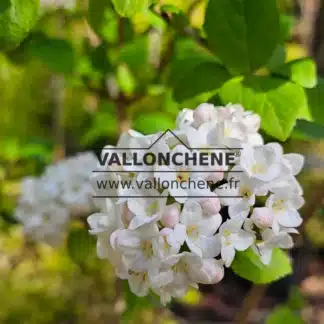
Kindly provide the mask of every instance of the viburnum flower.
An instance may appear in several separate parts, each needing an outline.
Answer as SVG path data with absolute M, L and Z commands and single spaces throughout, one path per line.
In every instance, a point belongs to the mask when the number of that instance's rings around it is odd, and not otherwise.
M 224 277 L 224 267 L 231 267 L 237 255 L 251 249 L 264 264 L 270 264 L 273 249 L 290 249 L 293 245 L 292 234 L 297 234 L 297 227 L 303 222 L 298 211 L 304 203 L 303 192 L 296 178 L 304 163 L 302 155 L 292 153 L 284 154 L 282 146 L 277 143 L 264 144 L 262 136 L 258 133 L 261 123 L 261 117 L 237 104 L 217 107 L 207 102 L 198 106 L 195 110 L 185 109 L 178 114 L 176 128 L 170 131 L 146 135 L 130 130 L 121 135 L 116 147 L 106 145 L 94 167 L 91 161 L 76 164 L 71 162 L 57 166 L 49 167 L 42 179 L 42 190 L 31 180 L 26 181 L 23 187 L 30 192 L 29 196 L 23 194 L 19 209 L 20 219 L 29 219 L 34 214 L 41 227 L 56 233 L 67 225 L 70 216 L 63 222 L 49 218 L 48 227 L 44 217 L 39 216 L 48 202 L 59 202 L 70 214 L 73 206 L 83 209 L 94 206 L 99 209 L 87 219 L 91 234 L 97 237 L 97 255 L 111 262 L 118 277 L 128 281 L 131 291 L 138 296 L 145 296 L 153 292 L 159 296 L 163 304 L 184 295 L 190 287 L 196 287 L 200 284 L 216 284 Z M 88 199 L 89 181 L 92 185 L 95 199 Z M 40 198 L 42 208 L 29 208 L 37 204 Z M 154 159 L 157 155 L 165 156 L 165 160 Z
M 262 184 L 258 179 L 251 177 L 243 171 L 241 167 L 237 165 L 232 168 L 232 169 L 228 174 L 227 178 L 229 181 L 229 185 L 222 186 L 214 191 L 221 197 L 221 201 L 224 206 L 229 206 L 229 210 L 228 210 L 230 217 L 240 217 L 244 218 L 248 216 L 250 209 L 250 207 L 254 205 L 256 200 L 256 195 L 262 196 L 264 193 L 262 188 Z M 229 180 L 233 178 L 233 182 Z
M 240 165 L 243 170 L 251 177 L 259 180 L 267 182 L 273 180 L 279 175 L 280 171 L 280 158 L 278 154 L 271 144 L 266 145 L 257 147 L 253 147 L 246 145 L 242 151 L 242 154 L 240 158 Z
M 21 190 L 21 194 L 15 214 L 17 219 L 23 224 L 26 234 L 38 241 L 43 241 L 52 245 L 56 245 L 60 244 L 66 234 L 66 230 L 71 219 L 86 216 L 100 208 L 97 201 L 93 198 L 93 190 L 91 185 L 89 176 L 92 170 L 96 169 L 97 159 L 93 153 L 87 152 L 70 158 L 65 159 L 55 164 L 49 166 L 39 178 L 34 178 L 28 177 L 22 181 Z
M 260 258 L 261 260 L 264 264 L 268 264 L 271 262 L 271 258 L 272 254 L 274 248 L 278 248 L 288 249 L 293 247 L 293 241 L 291 237 L 288 233 L 289 232 L 284 231 L 277 233 L 276 233 L 270 229 L 265 229 L 265 230 L 261 232 L 263 242 L 257 243 L 257 247 L 260 254 Z
M 267 199 L 266 204 L 267 208 L 274 214 L 272 226 L 274 232 L 278 233 L 280 230 L 280 225 L 288 228 L 297 227 L 301 225 L 302 219 L 299 214 L 298 209 L 300 209 L 304 203 L 304 199 L 300 196 L 294 193 L 289 191 L 288 188 L 285 190 L 280 190 L 276 191 Z
M 135 196 L 128 199 L 127 205 L 129 209 L 134 215 L 129 224 L 129 229 L 135 229 L 147 223 L 151 223 L 153 218 L 156 221 L 161 219 L 166 206 L 167 198 L 165 193 L 160 194 L 157 190 L 150 190 L 149 193 L 147 189 L 139 192 L 140 197 Z
M 125 262 L 130 270 L 139 272 L 148 271 L 154 271 L 154 269 L 158 268 L 161 262 L 161 258 L 163 253 L 163 249 L 165 242 L 163 238 L 159 233 L 158 227 L 152 219 L 152 222 L 146 224 L 139 228 L 132 230 L 128 229 L 118 230 L 115 236 L 115 243 L 113 247 L 116 251 L 120 251 L 125 258 Z
M 196 254 L 201 257 L 212 258 L 217 256 L 220 252 L 220 246 L 215 236 L 214 235 L 219 227 L 222 221 L 221 215 L 219 214 L 214 215 L 210 216 L 203 216 L 202 209 L 199 203 L 189 199 L 184 205 L 180 218 L 180 223 L 184 225 L 186 229 L 186 236 L 185 240 L 190 250 Z
M 243 221 L 235 219 L 230 219 L 221 225 L 219 232 L 216 236 L 221 243 L 221 257 L 224 262 L 226 267 L 229 267 L 233 261 L 235 256 L 235 251 L 243 251 L 249 248 L 253 244 L 254 240 L 254 235 L 251 233 L 242 229 Z
M 120 180 L 130 180 L 130 187 L 115 189 L 116 198 L 109 199 L 111 204 L 119 205 L 117 212 L 108 212 L 122 219 L 119 227 L 108 225 L 102 234 L 94 233 L 92 219 L 91 232 L 98 236 L 98 254 L 112 259 L 119 277 L 129 281 L 130 289 L 140 297 L 153 292 L 159 295 L 163 304 L 184 295 L 189 287 L 196 287 L 200 284 L 215 284 L 224 277 L 224 266 L 230 267 L 235 259 L 236 254 L 251 248 L 264 264 L 270 264 L 273 248 L 290 249 L 293 245 L 291 234 L 296 234 L 301 221 L 298 211 L 303 204 L 302 189 L 295 177 L 301 171 L 304 160 L 302 156 L 297 154 L 285 154 L 280 144 L 274 143 L 264 144 L 263 138 L 258 132 L 262 119 L 252 112 L 246 111 L 239 105 L 229 105 L 225 107 L 216 107 L 211 104 L 202 104 L 194 110 L 186 109 L 180 112 L 176 121 L 176 128 L 172 132 L 143 135 L 133 131 L 123 134 L 116 148 L 129 148 L 130 152 L 138 153 L 138 147 L 142 153 L 136 155 L 144 158 L 146 148 L 148 153 L 178 155 L 179 159 L 175 162 L 133 167 L 131 153 L 126 163 L 132 166 L 119 166 L 110 178 L 116 177 Z M 181 163 L 185 155 L 202 152 L 209 158 L 217 151 L 230 153 L 239 150 L 231 164 L 224 165 L 195 164 L 193 157 L 185 163 Z M 149 185 L 158 182 L 160 186 L 144 189 L 137 186 L 139 181 L 144 181 Z M 162 182 L 170 185 L 165 187 L 161 186 Z M 111 189 L 107 187 L 107 193 L 111 194 Z M 106 245 L 107 250 L 103 250 L 102 245 Z

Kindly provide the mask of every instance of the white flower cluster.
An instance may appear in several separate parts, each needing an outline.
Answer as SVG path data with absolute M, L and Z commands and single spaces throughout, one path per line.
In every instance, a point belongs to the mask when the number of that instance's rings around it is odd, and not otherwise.
M 18 206 L 15 212 L 16 219 L 22 223 L 26 234 L 38 241 L 43 241 L 53 245 L 60 243 L 65 234 L 65 230 L 71 218 L 82 215 L 84 216 L 88 215 L 96 210 L 93 199 L 93 192 L 89 175 L 95 169 L 97 162 L 96 156 L 91 153 L 82 153 L 74 157 L 66 159 L 48 167 L 40 178 L 32 177 L 28 177 L 23 180 L 21 186 L 21 194 Z
M 133 185 L 105 188 L 108 195 L 104 211 L 89 216 L 90 233 L 97 236 L 97 252 L 99 257 L 109 259 L 114 266 L 118 277 L 128 280 L 132 292 L 139 296 L 146 296 L 151 290 L 159 295 L 163 304 L 175 297 L 183 296 L 190 286 L 196 287 L 200 284 L 215 284 L 224 277 L 224 267 L 230 267 L 237 251 L 243 251 L 252 248 L 264 264 L 270 264 L 273 248 L 289 249 L 294 245 L 290 233 L 298 233 L 296 228 L 303 222 L 297 210 L 303 205 L 302 190 L 295 177 L 300 171 L 304 162 L 303 156 L 296 154 L 284 154 L 281 146 L 276 143 L 265 144 L 258 131 L 260 127 L 260 117 L 243 109 L 240 105 L 229 105 L 225 107 L 216 107 L 210 104 L 202 104 L 194 110 L 185 109 L 177 117 L 177 128 L 172 132 L 145 136 L 134 131 L 123 134 L 116 147 L 106 147 L 101 154 L 118 152 L 120 159 L 127 155 L 127 163 L 120 164 L 115 157 L 115 163 L 100 167 L 109 181 L 127 181 Z M 147 148 L 150 153 L 168 153 L 173 155 L 190 151 L 206 151 L 217 147 L 225 151 L 240 150 L 233 164 L 226 166 L 210 166 L 185 165 L 154 163 L 137 166 L 131 160 L 134 152 L 143 157 Z M 157 182 L 181 182 L 182 186 L 158 187 L 148 186 Z M 199 189 L 195 186 L 197 182 L 206 185 Z M 138 186 L 143 180 L 146 186 Z

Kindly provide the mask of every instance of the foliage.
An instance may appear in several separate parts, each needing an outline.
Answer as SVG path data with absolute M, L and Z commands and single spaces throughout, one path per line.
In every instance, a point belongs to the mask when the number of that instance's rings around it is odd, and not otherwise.
M 254 252 L 250 249 L 243 252 L 239 252 L 235 259 L 232 267 L 234 272 L 240 276 L 246 279 L 251 281 L 256 284 L 266 284 L 279 279 L 290 274 L 292 270 L 290 261 L 287 255 L 283 251 L 279 249 L 274 249 L 271 262 L 267 267 L 262 263 Z
M 39 174 L 47 164 L 52 163 L 55 148 L 64 149 L 68 154 L 116 143 L 122 125 L 127 125 L 146 134 L 172 128 L 180 108 L 192 108 L 202 101 L 209 101 L 221 105 L 238 103 L 262 116 L 262 129 L 271 139 L 283 142 L 297 138 L 312 142 L 324 139 L 324 79 L 317 76 L 316 65 L 312 59 L 305 57 L 292 60 L 289 54 L 292 46 L 288 44 L 294 20 L 287 10 L 286 4 L 278 8 L 273 0 L 210 0 L 194 6 L 194 1 L 102 0 L 79 1 L 73 10 L 59 9 L 39 14 L 39 0 L 0 0 L 0 102 L 2 117 L 0 121 L 1 152 L 0 183 L 0 209 L 2 218 L 14 224 L 13 210 L 19 191 L 19 179 L 26 175 Z M 55 312 L 66 317 L 67 306 L 73 305 L 73 315 L 81 321 L 79 306 L 84 304 L 91 285 L 98 287 L 102 283 L 91 281 L 94 274 L 86 267 L 87 262 L 96 268 L 91 242 L 85 239 L 86 228 L 82 227 L 72 228 L 66 244 L 67 250 L 56 252 L 41 245 L 40 260 L 25 260 L 14 269 L 5 268 L 2 273 L 1 295 L 9 296 L 1 311 L 0 322 L 13 323 L 28 313 L 36 314 L 30 323 L 51 323 Z M 292 270 L 287 254 L 275 250 L 273 263 L 267 267 L 255 261 L 253 251 L 239 252 L 234 263 L 234 271 L 242 277 L 257 283 L 268 283 L 289 274 Z M 282 319 L 299 323 L 291 309 L 284 306 L 277 309 L 269 318 L 267 323 L 281 323 Z M 147 306 L 148 300 L 132 300 L 126 289 L 127 304 Z M 84 287 L 78 287 L 78 280 L 85 277 L 79 271 L 90 271 Z M 112 304 L 112 298 L 100 291 L 103 304 Z M 9 301 L 14 299 L 13 294 L 22 295 L 10 312 Z M 31 295 L 35 305 L 32 309 L 22 307 Z M 112 269 L 105 268 L 109 274 L 105 287 L 112 287 Z M 36 309 L 42 306 L 49 313 L 42 319 Z M 59 276 L 56 281 L 42 272 L 46 270 Z M 42 279 L 36 280 L 32 274 L 35 267 Z M 133 317 L 137 306 L 129 306 Z M 11 231 L 18 231 L 21 240 L 20 228 L 15 226 Z M 74 303 L 74 296 L 83 295 Z M 24 285 L 18 289 L 18 283 L 23 281 Z M 53 292 L 45 289 L 53 285 Z M 57 86 L 57 79 L 64 81 Z M 25 252 L 20 244 L 19 251 Z M 6 235 L 4 241 L 11 241 Z M 64 298 L 60 301 L 61 290 Z
M 37 20 L 38 16 L 39 0 L 8 0 L 2 1 L 0 9 L 0 50 L 8 50 L 18 46 L 27 35 L 34 26 Z

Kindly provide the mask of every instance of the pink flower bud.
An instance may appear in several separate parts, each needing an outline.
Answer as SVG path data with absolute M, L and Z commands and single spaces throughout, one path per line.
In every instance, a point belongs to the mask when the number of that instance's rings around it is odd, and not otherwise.
M 270 210 L 266 207 L 262 207 L 260 208 L 254 208 L 253 212 L 251 216 L 251 219 L 256 226 L 260 228 L 264 228 L 271 227 L 273 222 L 273 215 Z
M 214 105 L 210 104 L 202 104 L 198 106 L 193 113 L 194 118 L 195 122 L 195 126 L 199 127 L 203 123 L 211 121 L 216 118 L 216 111 Z
M 223 279 L 224 275 L 224 269 L 220 261 L 219 261 L 215 259 L 204 259 L 203 261 L 203 265 L 201 269 L 200 273 L 197 278 L 197 282 L 204 284 L 215 284 L 219 282 Z
M 207 198 L 202 198 L 199 202 L 202 208 L 204 213 L 211 216 L 211 215 L 215 215 L 218 214 L 221 208 L 220 199 L 216 196 L 212 196 Z
M 169 228 L 173 228 L 179 223 L 180 215 L 180 209 L 178 204 L 176 203 L 174 203 L 174 204 L 166 206 L 162 216 L 161 221 L 164 226 Z
M 210 182 L 216 183 L 222 180 L 223 180 L 224 176 L 224 172 L 211 172 L 208 177 L 207 180 L 208 181 L 212 181 Z M 220 170 L 215 170 L 218 171 L 222 171 Z

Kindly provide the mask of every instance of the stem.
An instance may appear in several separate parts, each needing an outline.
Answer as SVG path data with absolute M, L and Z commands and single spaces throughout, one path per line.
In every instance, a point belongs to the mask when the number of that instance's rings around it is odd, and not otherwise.
M 53 100 L 54 108 L 54 127 L 56 147 L 54 154 L 54 161 L 61 160 L 65 155 L 65 141 L 64 118 L 64 78 L 56 75 L 57 76 L 53 76 L 52 81 Z
M 119 130 L 120 134 L 127 131 L 130 127 L 130 121 L 128 120 L 127 111 L 128 101 L 122 93 L 120 93 L 119 96 L 116 101 L 117 111 L 117 115 L 119 123 Z M 120 17 L 118 20 L 118 45 L 120 49 L 123 46 L 124 42 L 124 26 L 125 18 Z
M 267 287 L 267 285 L 253 285 L 249 292 L 246 296 L 243 301 L 243 304 L 241 309 L 238 313 L 235 319 L 235 323 L 240 324 L 248 324 L 249 322 L 249 318 L 251 311 L 257 307 L 260 301 L 264 294 Z

